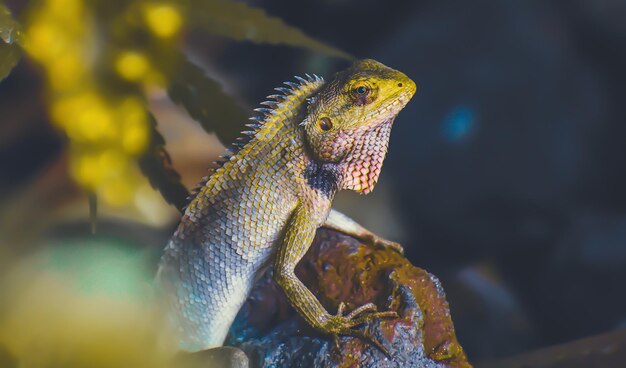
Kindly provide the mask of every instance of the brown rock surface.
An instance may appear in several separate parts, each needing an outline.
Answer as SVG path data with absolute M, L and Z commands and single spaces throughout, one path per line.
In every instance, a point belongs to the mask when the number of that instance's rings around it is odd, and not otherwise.
M 408 260 L 393 250 L 377 248 L 331 230 L 321 228 L 312 247 L 297 268 L 297 275 L 314 293 L 331 313 L 336 312 L 340 302 L 346 302 L 348 311 L 370 302 L 375 303 L 379 310 L 395 310 L 401 317 L 397 319 L 372 322 L 361 328 L 383 344 L 390 353 L 391 360 L 370 343 L 351 337 L 341 337 L 338 351 L 330 337 L 321 335 L 309 327 L 290 306 L 284 295 L 272 280 L 269 272 L 259 281 L 231 329 L 230 343 L 243 349 L 249 356 L 253 366 L 336 367 L 471 367 L 462 348 L 457 341 L 447 302 L 442 287 L 436 278 L 424 270 L 410 264 Z

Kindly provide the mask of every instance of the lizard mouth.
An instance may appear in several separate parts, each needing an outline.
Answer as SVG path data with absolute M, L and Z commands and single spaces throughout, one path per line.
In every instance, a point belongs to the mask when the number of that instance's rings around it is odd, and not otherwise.
M 405 107 L 412 97 L 413 93 L 409 91 L 401 91 L 389 97 L 382 105 L 379 109 L 374 112 L 374 115 L 382 116 L 386 116 L 390 115 L 395 116 Z M 383 119 L 383 122 L 387 119 Z

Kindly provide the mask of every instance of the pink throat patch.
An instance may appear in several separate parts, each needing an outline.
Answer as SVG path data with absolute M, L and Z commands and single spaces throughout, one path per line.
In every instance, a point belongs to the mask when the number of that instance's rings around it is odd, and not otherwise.
M 362 131 L 359 136 L 355 139 L 353 150 L 349 153 L 344 162 L 347 174 L 343 181 L 342 188 L 356 191 L 360 193 L 366 194 L 372 191 L 379 177 L 386 154 L 388 146 L 390 133 L 393 120 L 390 120 L 372 128 Z

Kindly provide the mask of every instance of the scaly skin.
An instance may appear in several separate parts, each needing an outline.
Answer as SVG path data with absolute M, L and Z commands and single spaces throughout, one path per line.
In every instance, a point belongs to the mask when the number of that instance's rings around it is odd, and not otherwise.
M 285 83 L 291 88 L 279 88 L 283 95 L 269 96 L 275 100 L 262 103 L 269 107 L 255 110 L 264 114 L 252 127 L 247 139 L 236 144 L 234 151 L 197 191 L 163 254 L 157 278 L 168 300 L 172 322 L 180 334 L 181 348 L 192 352 L 222 345 L 232 322 L 256 279 L 267 265 L 273 264 L 275 280 L 282 288 L 293 306 L 310 325 L 328 334 L 364 337 L 356 327 L 374 318 L 396 317 L 395 312 L 377 312 L 374 304 L 367 304 L 344 316 L 342 303 L 337 315 L 331 315 L 295 275 L 294 268 L 311 245 L 317 228 L 324 225 L 379 244 L 401 250 L 398 244 L 384 241 L 344 216 L 331 210 L 331 203 L 337 191 L 347 189 L 369 194 L 377 181 L 386 152 L 393 120 L 415 93 L 415 84 L 405 75 L 373 60 L 356 61 L 349 69 L 336 74 L 328 83 L 318 77 L 298 78 L 299 83 Z

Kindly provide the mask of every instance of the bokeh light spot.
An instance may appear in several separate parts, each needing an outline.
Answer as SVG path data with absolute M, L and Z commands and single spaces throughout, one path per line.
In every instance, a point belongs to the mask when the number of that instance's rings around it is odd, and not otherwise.
M 459 105 L 452 109 L 444 119 L 442 123 L 442 136 L 448 141 L 457 143 L 466 140 L 474 129 L 475 121 L 475 110 L 471 107 L 467 105 Z
M 145 55 L 134 51 L 126 51 L 119 55 L 115 63 L 115 67 L 118 74 L 125 79 L 132 81 L 137 81 L 143 78 L 149 70 L 149 63 Z
M 155 35 L 162 38 L 169 38 L 175 35 L 179 30 L 182 24 L 182 18 L 180 12 L 171 5 L 161 4 L 159 5 L 154 5 L 146 8 L 145 13 L 145 19 L 148 26 Z

